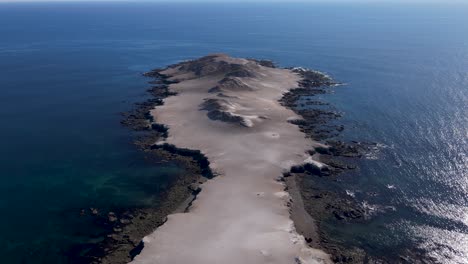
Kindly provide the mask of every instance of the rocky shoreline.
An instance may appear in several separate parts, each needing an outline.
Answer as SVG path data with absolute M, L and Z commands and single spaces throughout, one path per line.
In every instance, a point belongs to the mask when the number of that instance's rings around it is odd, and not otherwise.
M 303 77 L 303 81 L 299 83 L 299 87 L 291 90 L 280 100 L 282 104 L 295 112 L 304 119 L 290 121 L 299 126 L 302 132 L 312 139 L 324 143 L 328 148 L 317 148 L 309 151 L 322 162 L 328 165 L 325 170 L 319 170 L 315 167 L 305 165 L 293 167 L 289 173 L 284 174 L 282 180 L 286 183 L 287 189 L 291 194 L 297 192 L 301 195 L 293 195 L 291 202 L 292 219 L 297 218 L 296 214 L 301 214 L 301 209 L 297 209 L 293 203 L 294 197 L 301 208 L 309 215 L 316 227 L 312 228 L 305 228 L 300 221 L 295 221 L 297 229 L 311 246 L 320 248 L 331 255 L 334 263 L 360 264 L 365 263 L 409 263 L 433 263 L 432 259 L 428 258 L 424 251 L 405 249 L 400 252 L 394 252 L 393 257 L 383 256 L 374 256 L 362 248 L 347 245 L 338 241 L 331 235 L 326 232 L 321 226 L 327 222 L 333 222 L 333 224 L 358 223 L 364 223 L 368 221 L 365 208 L 343 190 L 336 186 L 340 181 L 340 176 L 347 172 L 359 169 L 356 162 L 377 147 L 377 143 L 355 142 L 346 142 L 339 140 L 340 133 L 344 130 L 344 126 L 331 121 L 339 119 L 341 114 L 313 107 L 329 104 L 313 99 L 316 95 L 329 93 L 331 88 L 340 85 L 329 77 L 318 72 L 299 68 L 291 68 Z M 307 98 L 301 102 L 301 98 Z
M 327 103 L 312 99 L 315 95 L 328 93 L 331 87 L 339 85 L 329 77 L 319 72 L 298 68 L 293 70 L 303 77 L 303 81 L 299 83 L 299 87 L 291 90 L 281 99 L 281 103 L 294 111 L 304 119 L 298 120 L 293 120 L 292 123 L 298 125 L 303 133 L 311 139 L 324 143 L 327 147 L 313 149 L 309 152 L 328 166 L 323 169 L 318 169 L 307 164 L 293 167 L 289 173 L 284 174 L 284 179 L 289 192 L 299 192 L 297 199 L 307 214 L 313 218 L 317 226 L 313 233 L 303 228 L 298 228 L 311 246 L 321 248 L 332 256 L 332 261 L 336 263 L 373 263 L 364 251 L 356 248 L 349 248 L 332 242 L 329 237 L 320 227 L 323 221 L 330 218 L 334 218 L 343 221 L 359 220 L 364 218 L 364 211 L 353 199 L 339 194 L 329 187 L 330 183 L 337 180 L 340 174 L 346 171 L 357 169 L 350 159 L 359 158 L 367 151 L 368 145 L 357 143 L 345 143 L 335 138 L 345 129 L 342 125 L 328 125 L 331 121 L 339 118 L 340 114 L 334 112 L 313 108 L 313 106 L 322 105 Z M 297 103 L 301 97 L 306 97 L 306 107 Z M 329 184 L 323 183 L 330 180 Z
M 152 163 L 172 162 L 183 168 L 187 173 L 176 179 L 168 189 L 160 195 L 162 202 L 155 207 L 147 208 L 123 208 L 117 212 L 102 212 L 97 208 L 82 209 L 80 217 L 91 217 L 96 225 L 103 227 L 108 231 L 106 238 L 97 244 L 86 244 L 75 247 L 66 253 L 69 257 L 70 263 L 107 263 L 111 264 L 128 263 L 141 251 L 144 246 L 142 238 L 164 223 L 168 215 L 177 212 L 183 212 L 187 210 L 200 191 L 199 185 L 208 179 L 214 177 L 210 169 L 208 160 L 198 150 L 180 149 L 167 144 L 161 146 L 153 144 L 159 140 L 167 137 L 167 128 L 163 125 L 156 122 L 149 113 L 150 109 L 163 104 L 163 99 L 176 94 L 168 90 L 168 84 L 174 83 L 169 80 L 156 69 L 143 75 L 153 80 L 148 83 L 153 86 L 147 90 L 151 97 L 147 101 L 136 104 L 136 107 L 127 113 L 122 113 L 123 118 L 121 124 L 136 132 L 137 136 L 133 144 L 145 153 L 145 159 Z

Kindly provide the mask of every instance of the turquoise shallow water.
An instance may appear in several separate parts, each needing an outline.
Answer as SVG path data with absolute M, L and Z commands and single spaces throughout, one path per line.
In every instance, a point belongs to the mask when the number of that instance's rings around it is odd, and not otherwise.
M 442 263 L 468 263 L 468 174 L 467 170 L 468 102 L 468 6 L 461 5 L 293 4 L 234 4 L 68 3 L 24 4 L 0 4 L 0 115 L 2 122 L 0 132 L 0 207 L 3 213 L 0 219 L 0 252 L 7 263 L 67 263 L 62 253 L 72 244 L 98 239 L 100 230 L 76 216 L 80 209 L 89 207 L 110 208 L 157 205 L 157 195 L 181 170 L 170 164 L 158 165 L 147 164 L 140 153 L 132 147 L 129 131 L 119 125 L 119 112 L 130 109 L 133 102 L 144 100 L 145 80 L 139 73 L 149 69 L 214 52 L 224 52 L 237 56 L 273 59 L 282 66 L 304 66 L 324 71 L 348 85 L 336 88 L 335 94 L 322 96 L 344 115 L 341 121 L 347 126 L 343 138 L 377 142 L 381 146 L 378 151 L 361 162 L 359 172 L 344 179 L 341 188 L 355 194 L 359 202 L 368 204 L 372 217 L 368 225 L 331 226 L 330 231 L 348 244 L 358 245 L 378 254 L 390 254 L 397 248 L 413 244 L 427 250 Z

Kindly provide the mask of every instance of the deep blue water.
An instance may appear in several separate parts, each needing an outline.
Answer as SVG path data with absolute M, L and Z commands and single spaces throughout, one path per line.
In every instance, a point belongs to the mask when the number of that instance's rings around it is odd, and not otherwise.
M 171 165 L 149 165 L 132 145 L 129 131 L 119 125 L 119 112 L 129 110 L 134 102 L 144 100 L 145 80 L 139 73 L 153 68 L 215 52 L 224 52 L 236 56 L 272 59 L 282 66 L 303 66 L 324 71 L 348 85 L 336 88 L 335 94 L 322 96 L 345 116 L 340 120 L 347 125 L 343 138 L 379 142 L 379 151 L 360 163 L 360 171 L 344 179 L 343 186 L 361 202 L 374 208 L 370 224 L 332 227 L 337 237 L 375 252 L 389 252 L 410 242 L 428 251 L 442 263 L 468 263 L 468 5 L 314 4 L 173 4 L 140 3 L 25 3 L 21 4 L 0 4 L 0 155 L 0 253 L 5 263 L 51 263 L 66 262 L 61 255 L 71 244 L 89 241 L 97 230 L 76 213 L 91 206 L 102 208 L 149 206 L 157 203 L 157 193 L 181 170 Z

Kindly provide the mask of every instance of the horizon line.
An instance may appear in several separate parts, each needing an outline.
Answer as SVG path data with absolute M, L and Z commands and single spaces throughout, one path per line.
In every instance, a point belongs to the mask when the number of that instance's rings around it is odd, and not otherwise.
M 122 2 L 133 3 L 143 2 L 146 3 L 213 3 L 217 4 L 230 3 L 297 3 L 332 3 L 336 4 L 343 3 L 348 3 L 350 4 L 355 3 L 378 4 L 386 3 L 405 4 L 441 4 L 445 5 L 456 4 L 468 4 L 468 2 L 463 0 L 448 0 L 450 1 L 442 0 L 220 0 L 151 0 L 0 0 L 0 3 L 77 3 L 82 2 L 93 3 L 91 2 L 100 3 Z

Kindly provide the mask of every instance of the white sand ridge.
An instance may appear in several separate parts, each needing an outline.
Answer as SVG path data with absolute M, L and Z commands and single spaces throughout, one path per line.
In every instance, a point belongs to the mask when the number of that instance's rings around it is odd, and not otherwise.
M 319 250 L 308 247 L 303 237 L 296 232 L 287 205 L 290 198 L 282 183 L 275 180 L 292 166 L 305 162 L 313 163 L 306 151 L 315 148 L 316 143 L 305 137 L 298 127 L 288 122 L 288 118 L 296 117 L 294 112 L 280 105 L 278 101 L 287 90 L 296 87 L 301 78 L 291 70 L 267 67 L 256 61 L 229 57 L 220 53 L 172 66 L 161 72 L 177 82 L 168 87 L 179 94 L 165 99 L 165 104 L 154 109 L 151 113 L 157 122 L 169 126 L 169 136 L 166 142 L 182 148 L 198 149 L 210 160 L 212 168 L 221 175 L 204 183 L 201 191 L 187 213 L 171 214 L 166 223 L 144 238 L 145 247 L 132 263 L 191 264 L 209 264 L 312 263 L 331 263 L 328 255 Z

